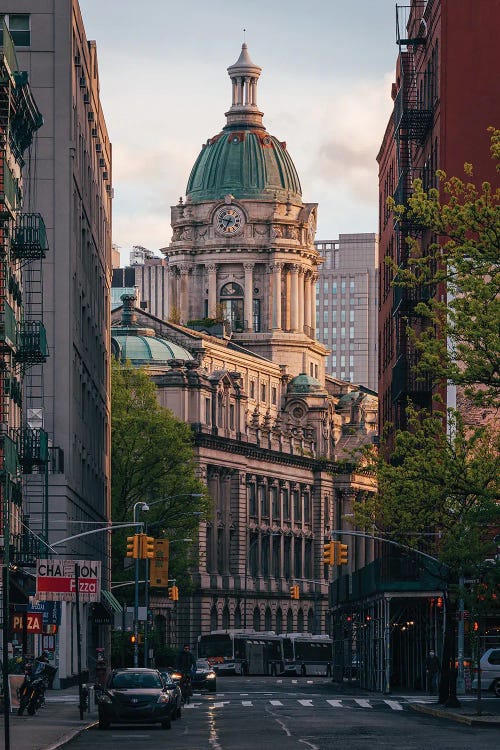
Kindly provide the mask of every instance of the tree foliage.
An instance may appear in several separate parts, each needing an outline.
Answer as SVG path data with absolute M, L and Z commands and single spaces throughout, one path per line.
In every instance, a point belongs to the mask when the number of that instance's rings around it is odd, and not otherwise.
M 491 538 L 491 525 L 499 521 L 498 500 L 500 496 L 500 435 L 491 424 L 469 429 L 459 413 L 449 409 L 447 430 L 445 415 L 418 411 L 410 407 L 408 411 L 408 430 L 396 431 L 391 461 L 372 450 L 370 454 L 371 466 L 378 478 L 378 490 L 355 510 L 356 526 L 365 528 L 436 557 L 443 563 L 447 572 L 444 577 L 456 578 L 457 571 L 476 571 L 496 550 Z
M 206 487 L 197 477 L 194 459 L 192 434 L 189 425 L 179 420 L 169 411 L 157 403 L 155 386 L 146 371 L 113 361 L 112 370 L 112 517 L 114 522 L 133 521 L 133 505 L 140 501 L 150 504 L 150 511 L 141 515 L 141 521 L 147 522 L 150 535 L 172 539 L 194 538 L 200 519 L 207 516 L 209 505 Z M 123 533 L 115 532 L 113 543 L 113 579 L 120 580 L 129 577 L 123 570 L 123 558 L 125 554 L 125 536 L 132 534 L 133 529 Z M 188 546 L 179 542 L 171 548 L 171 563 L 177 562 L 179 569 L 186 569 Z
M 395 284 L 405 287 L 437 290 L 442 283 L 447 292 L 442 296 L 422 295 L 415 312 L 430 324 L 425 327 L 409 327 L 408 334 L 414 341 L 420 357 L 419 373 L 431 375 L 435 380 L 448 381 L 465 387 L 467 395 L 478 404 L 500 406 L 500 189 L 487 181 L 478 186 L 473 182 L 473 165 L 464 164 L 465 180 L 438 172 L 440 187 L 424 191 L 421 180 L 415 180 L 407 206 L 393 206 L 395 214 L 401 221 L 406 217 L 426 231 L 420 239 L 408 237 L 408 261 L 398 269 Z M 500 131 L 491 127 L 491 154 L 500 172 Z M 435 239 L 428 244 L 429 233 Z

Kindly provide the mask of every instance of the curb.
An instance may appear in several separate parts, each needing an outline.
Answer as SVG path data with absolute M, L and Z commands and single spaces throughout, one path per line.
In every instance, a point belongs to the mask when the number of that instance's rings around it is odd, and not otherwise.
M 43 747 L 41 750 L 57 750 L 62 747 L 85 731 L 93 727 L 98 725 L 98 721 L 94 721 L 86 725 L 71 731 L 64 735 L 51 745 Z
M 495 727 L 500 726 L 500 717 L 487 717 L 473 716 L 450 712 L 444 709 L 430 707 L 422 704 L 409 702 L 408 704 L 411 709 L 417 712 L 423 713 L 440 718 L 443 718 L 470 726 L 490 726 Z

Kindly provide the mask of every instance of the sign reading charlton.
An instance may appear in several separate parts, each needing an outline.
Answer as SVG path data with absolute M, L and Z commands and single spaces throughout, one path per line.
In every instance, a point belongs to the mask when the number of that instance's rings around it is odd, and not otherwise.
M 75 569 L 78 565 L 79 598 L 81 602 L 95 602 L 100 601 L 101 561 L 43 559 L 37 560 L 36 577 L 36 599 L 47 601 L 76 601 L 76 588 Z

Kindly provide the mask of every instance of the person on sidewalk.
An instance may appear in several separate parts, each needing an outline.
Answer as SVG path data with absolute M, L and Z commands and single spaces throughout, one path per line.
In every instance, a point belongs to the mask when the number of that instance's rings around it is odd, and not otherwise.
M 432 695 L 437 694 L 439 682 L 440 666 L 439 660 L 434 651 L 431 649 L 425 663 L 426 676 L 428 693 Z

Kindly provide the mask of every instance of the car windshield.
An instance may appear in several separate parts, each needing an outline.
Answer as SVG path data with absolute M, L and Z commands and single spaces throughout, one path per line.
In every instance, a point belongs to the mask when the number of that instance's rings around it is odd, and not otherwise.
M 209 662 L 207 660 L 199 659 L 196 663 L 196 669 L 200 671 L 205 670 L 209 670 L 210 668 Z
M 114 689 L 148 689 L 161 688 L 162 686 L 161 680 L 159 674 L 152 672 L 117 672 L 112 677 L 110 687 Z

